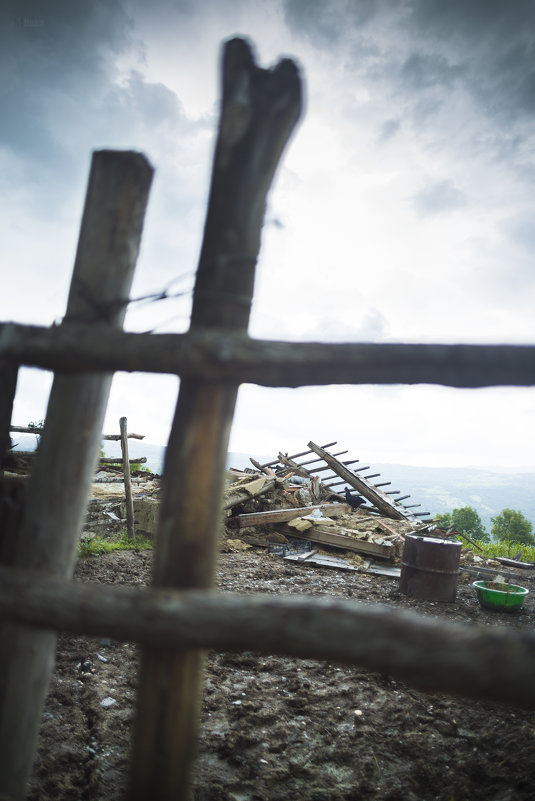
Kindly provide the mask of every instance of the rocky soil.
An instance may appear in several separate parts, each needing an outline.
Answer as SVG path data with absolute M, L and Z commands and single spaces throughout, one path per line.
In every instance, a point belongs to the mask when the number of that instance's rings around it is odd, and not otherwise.
M 527 801 L 535 796 L 535 717 L 533 712 L 471 701 L 424 695 L 384 675 L 326 663 L 252 654 L 209 653 L 207 666 L 198 757 L 195 770 L 193 796 L 196 801 L 355 801 L 359 799 L 387 801 Z M 137 650 L 131 644 L 73 635 L 59 636 L 57 662 L 43 716 L 39 748 L 29 795 L 31 801 L 119 800 L 124 792 L 136 689 Z M 217 583 L 221 591 L 330 595 L 412 609 L 435 618 L 493 626 L 532 627 L 535 622 L 535 602 L 531 594 L 519 614 L 509 615 L 481 610 L 468 579 L 460 584 L 455 603 L 422 602 L 400 595 L 397 580 L 291 563 L 258 547 L 246 551 L 221 554 Z M 75 580 L 128 585 L 144 584 L 150 581 L 151 552 L 120 552 L 79 560 Z

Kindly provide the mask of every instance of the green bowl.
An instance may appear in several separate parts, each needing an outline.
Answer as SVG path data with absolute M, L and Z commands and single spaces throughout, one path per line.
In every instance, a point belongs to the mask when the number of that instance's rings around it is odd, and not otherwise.
M 481 581 L 477 581 L 472 583 L 475 588 L 480 604 L 484 608 L 496 611 L 514 612 L 520 609 L 529 590 L 520 586 L 504 583 L 500 583 Z

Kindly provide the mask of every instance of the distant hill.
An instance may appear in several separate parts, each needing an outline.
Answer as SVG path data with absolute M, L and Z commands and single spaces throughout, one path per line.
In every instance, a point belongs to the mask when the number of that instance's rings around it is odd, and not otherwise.
M 392 481 L 392 489 L 400 489 L 402 495 L 410 493 L 411 497 L 405 503 L 421 503 L 421 511 L 429 511 L 433 515 L 448 512 L 455 508 L 470 506 L 478 512 L 486 529 L 491 531 L 491 518 L 506 508 L 519 511 L 535 525 L 535 473 L 501 473 L 475 468 L 451 468 L 417 467 L 393 464 L 377 464 L 372 466 L 381 472 L 381 480 Z
M 491 526 L 491 518 L 507 507 L 519 511 L 535 525 L 535 473 L 501 473 L 475 468 L 449 468 L 417 467 L 404 465 L 383 463 L 372 464 L 368 473 L 380 472 L 381 476 L 375 482 L 390 481 L 392 486 L 384 487 L 384 490 L 400 490 L 400 496 L 410 494 L 410 499 L 404 500 L 405 504 L 418 503 L 422 506 L 412 511 L 430 511 L 431 517 L 465 506 L 470 506 L 478 512 L 485 528 L 490 532 Z M 236 467 L 251 466 L 248 454 L 230 453 L 226 463 Z M 270 458 L 265 456 L 256 456 L 257 460 L 264 464 Z
M 401 495 L 411 494 L 404 504 L 418 503 L 422 506 L 413 511 L 428 511 L 432 516 L 465 506 L 470 506 L 478 512 L 486 529 L 491 530 L 491 518 L 507 507 L 519 511 L 535 526 L 535 473 L 503 473 L 475 468 L 450 468 L 420 467 L 383 463 L 371 465 L 369 472 L 381 472 L 381 477 L 375 482 L 390 481 L 391 485 L 383 489 L 400 490 Z M 131 439 L 129 443 L 129 454 L 132 458 L 147 456 L 147 466 L 153 473 L 162 474 L 165 447 Z M 252 466 L 248 454 L 230 452 L 227 457 L 227 466 L 242 468 Z M 36 441 L 35 435 L 15 435 L 13 437 L 21 450 L 34 450 Z M 107 456 L 120 456 L 120 443 L 107 440 L 104 444 Z M 264 463 L 273 457 L 254 455 L 259 462 Z

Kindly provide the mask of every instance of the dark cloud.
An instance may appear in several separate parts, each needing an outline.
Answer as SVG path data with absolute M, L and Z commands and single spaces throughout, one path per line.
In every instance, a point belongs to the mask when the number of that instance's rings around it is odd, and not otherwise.
M 466 205 L 466 198 L 463 192 L 449 180 L 445 180 L 432 183 L 425 187 L 413 196 L 412 200 L 417 213 L 422 217 L 435 215 L 456 210 Z
M 112 0 L 47 0 L 46 3 L 4 3 L 1 11 L 0 40 L 1 99 L 0 146 L 11 159 L 13 175 L 28 187 L 30 197 L 35 197 L 35 212 L 46 215 L 55 204 L 43 203 L 43 187 L 47 186 L 49 195 L 63 201 L 85 181 L 90 152 L 103 147 L 144 149 L 151 159 L 155 143 L 161 154 L 173 137 L 174 147 L 167 147 L 172 159 L 180 148 L 180 143 L 192 133 L 193 124 L 188 121 L 178 97 L 163 84 L 147 81 L 140 71 L 119 72 L 117 60 L 126 55 L 134 63 L 143 64 L 144 45 L 137 39 L 133 20 L 121 4 Z
M 535 110 L 535 9 L 533 0 L 380 0 L 373 3 L 344 0 L 328 4 L 319 0 L 282 0 L 286 23 L 294 35 L 304 37 L 344 65 L 346 74 L 362 87 L 367 87 L 377 109 L 382 101 L 390 103 L 390 118 L 398 118 L 418 136 L 434 137 L 434 147 L 452 146 L 470 154 L 478 144 L 470 140 L 466 124 L 467 114 L 477 119 L 480 140 L 494 138 L 494 152 L 488 157 L 505 160 L 504 150 L 512 134 L 517 136 L 519 144 L 528 142 L 531 135 L 528 126 Z M 464 128 L 456 122 L 462 114 Z M 356 106 L 355 116 L 362 111 Z
M 321 46 L 332 44 L 342 39 L 347 29 L 348 23 L 352 26 L 363 26 L 374 17 L 377 11 L 378 4 L 377 0 L 331 0 L 327 2 L 323 0 L 283 0 L 283 8 L 285 21 L 291 31 L 296 35 L 306 36 L 314 44 Z
M 491 117 L 501 117 L 505 122 L 535 111 L 535 44 L 533 34 L 535 27 L 535 4 L 530 0 L 470 0 L 450 0 L 446 3 L 441 0 L 413 0 L 408 21 L 413 33 L 425 39 L 429 49 L 436 47 L 444 53 L 449 53 L 461 63 L 465 72 L 465 86 Z
M 55 0 L 45 3 L 18 3 L 9 1 L 2 6 L 0 30 L 0 61 L 2 77 L 1 102 L 3 111 L 0 126 L 0 142 L 12 151 L 23 153 L 25 157 L 42 159 L 45 155 L 57 156 L 61 114 L 69 104 L 73 107 L 92 101 L 109 82 L 114 73 L 113 60 L 131 44 L 132 23 L 118 3 L 97 1 L 89 3 L 78 0 L 67 2 Z
M 401 80 L 412 89 L 419 90 L 437 86 L 450 88 L 458 79 L 464 71 L 463 67 L 449 63 L 447 59 L 442 55 L 434 53 L 415 52 L 410 55 L 402 66 L 400 76 Z

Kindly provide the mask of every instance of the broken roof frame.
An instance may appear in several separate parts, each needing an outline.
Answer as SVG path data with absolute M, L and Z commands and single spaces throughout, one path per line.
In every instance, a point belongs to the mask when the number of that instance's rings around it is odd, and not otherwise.
M 329 469 L 334 473 L 329 478 L 340 477 L 341 481 L 324 485 L 331 488 L 335 483 L 343 483 L 348 484 L 355 489 L 372 504 L 372 509 L 390 518 L 400 520 L 406 520 L 417 526 L 422 524 L 420 518 L 429 515 L 429 512 L 414 513 L 408 510 L 420 505 L 401 506 L 400 501 L 409 498 L 410 494 L 402 496 L 394 501 L 388 496 L 400 493 L 397 491 L 384 492 L 380 487 L 385 486 L 391 482 L 383 482 L 379 484 L 372 484 L 370 479 L 380 476 L 380 472 L 365 476 L 357 475 L 357 471 L 349 469 L 348 465 L 360 461 L 356 458 L 345 462 L 340 461 L 335 457 L 349 452 L 345 450 L 333 455 L 326 449 L 337 444 L 336 441 L 320 446 L 310 440 L 308 450 L 289 456 L 279 452 L 278 458 L 262 464 L 252 458 L 250 460 L 254 467 L 266 473 L 271 468 L 279 463 L 291 469 L 298 476 L 311 479 L 319 472 Z M 296 459 L 314 453 L 319 458 L 297 463 Z M 320 461 L 320 466 L 309 469 L 304 466 Z M 359 471 L 369 469 L 369 466 L 359 467 Z

